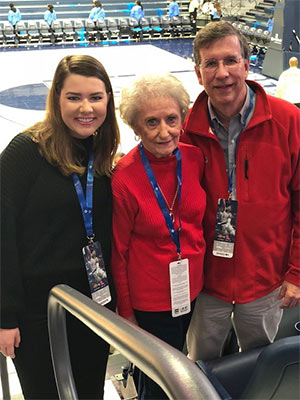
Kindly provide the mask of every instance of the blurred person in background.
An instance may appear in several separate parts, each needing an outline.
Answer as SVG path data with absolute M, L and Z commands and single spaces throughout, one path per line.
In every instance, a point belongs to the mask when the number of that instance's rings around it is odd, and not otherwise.
M 169 5 L 169 11 L 168 16 L 171 18 L 175 16 L 179 16 L 180 14 L 178 3 L 177 4 L 176 0 L 172 0 Z
M 222 16 L 222 12 L 220 3 L 217 2 L 213 4 L 213 7 L 211 11 L 210 12 L 211 20 L 214 21 L 220 21 L 220 20 Z
M 272 33 L 274 24 L 274 17 L 272 16 L 271 15 L 267 22 L 266 26 L 269 33 Z
M 104 19 L 105 17 L 105 12 L 103 7 L 101 3 L 97 0 L 95 0 L 93 3 L 94 6 L 91 11 L 88 18 L 93 21 L 95 22 L 100 19 Z
M 300 70 L 298 67 L 298 61 L 297 57 L 291 57 L 289 60 L 289 68 L 281 73 L 278 82 L 277 81 L 276 96 L 288 101 L 294 104 L 300 109 Z
M 139 23 L 140 19 L 144 17 L 144 11 L 143 6 L 140 0 L 136 0 L 135 3 L 135 4 L 132 8 L 130 12 L 130 16 L 131 18 L 135 18 Z
M 10 3 L 9 5 L 10 9 L 8 13 L 8 21 L 15 29 L 15 25 L 21 20 L 21 14 L 19 9 L 15 7 L 13 3 Z
M 54 9 L 54 6 L 50 4 L 48 4 L 47 7 L 47 9 L 44 14 L 44 19 L 48 24 L 51 28 L 52 22 L 56 20 L 56 13 Z
M 190 18 L 192 22 L 196 23 L 198 9 L 199 5 L 199 1 L 197 0 L 190 0 L 189 5 L 188 11 L 189 11 Z

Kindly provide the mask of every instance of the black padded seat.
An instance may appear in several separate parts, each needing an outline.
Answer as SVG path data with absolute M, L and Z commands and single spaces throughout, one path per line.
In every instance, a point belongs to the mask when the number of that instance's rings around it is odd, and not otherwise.
M 300 335 L 280 339 L 269 345 L 247 351 L 226 356 L 219 359 L 206 362 L 199 361 L 196 363 L 205 372 L 206 367 L 208 369 L 207 378 L 212 373 L 214 378 L 210 379 L 213 384 L 215 379 L 221 388 L 225 389 L 224 394 L 228 393 L 234 399 L 269 400 L 273 399 L 282 400 L 288 400 L 299 399 L 300 388 L 299 384 L 300 368 Z

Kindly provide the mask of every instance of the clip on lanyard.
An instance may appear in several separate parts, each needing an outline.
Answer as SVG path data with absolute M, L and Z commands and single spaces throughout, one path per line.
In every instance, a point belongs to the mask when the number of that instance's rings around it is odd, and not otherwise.
M 93 165 L 94 157 L 92 149 L 90 152 L 87 173 L 86 192 L 85 196 L 83 190 L 81 183 L 77 174 L 75 173 L 72 174 L 74 185 L 78 198 L 82 212 L 85 227 L 88 240 L 92 242 L 95 236 L 93 232 L 92 221 L 93 192 L 93 186 L 94 176 Z
M 179 227 L 177 231 L 175 229 L 174 224 L 168 210 L 167 206 L 157 182 L 152 169 L 149 162 L 144 150 L 142 143 L 140 143 L 139 148 L 140 154 L 145 171 L 150 182 L 157 200 L 166 222 L 167 227 L 170 233 L 172 239 L 176 246 L 178 259 L 181 259 L 180 234 L 181 226 L 181 222 L 179 218 Z M 177 176 L 177 180 L 179 188 L 178 193 L 178 197 L 179 203 L 181 200 L 182 175 L 181 160 L 182 160 L 180 151 L 177 147 L 173 153 L 176 157 L 177 161 L 176 172 Z
M 245 128 L 250 114 L 253 108 L 254 102 L 254 93 L 250 88 L 250 98 L 249 105 L 245 114 L 245 115 L 244 119 L 242 123 L 242 127 L 236 139 L 236 143 L 234 153 L 235 166 L 236 165 L 237 147 L 238 149 L 239 138 L 241 133 Z M 236 167 L 234 166 L 231 171 L 228 177 L 229 183 L 229 190 L 228 188 L 229 194 L 229 198 L 231 198 L 233 189 L 233 182 L 234 170 Z M 215 135 L 217 136 L 215 127 L 210 115 L 209 110 L 208 112 L 208 117 L 210 125 Z

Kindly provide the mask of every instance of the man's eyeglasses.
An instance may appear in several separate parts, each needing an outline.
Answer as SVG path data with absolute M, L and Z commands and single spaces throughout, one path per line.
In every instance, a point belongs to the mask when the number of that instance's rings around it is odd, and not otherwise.
M 199 67 L 210 73 L 214 72 L 218 69 L 220 61 L 221 62 L 222 62 L 224 67 L 228 70 L 233 70 L 238 67 L 239 64 L 242 58 L 242 57 L 229 56 L 219 61 L 215 59 L 209 59 L 207 60 L 203 63 L 199 65 Z

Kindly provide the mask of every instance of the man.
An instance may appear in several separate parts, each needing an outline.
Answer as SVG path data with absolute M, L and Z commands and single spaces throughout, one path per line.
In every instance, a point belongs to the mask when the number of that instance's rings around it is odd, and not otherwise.
M 198 298 L 188 336 L 189 358 L 206 360 L 220 357 L 225 341 L 232 326 L 231 315 L 241 351 L 273 342 L 282 316 L 282 308 L 298 306 L 300 297 L 299 237 L 300 233 L 300 171 L 299 167 L 300 131 L 300 110 L 288 102 L 267 95 L 261 86 L 254 82 L 246 80 L 249 72 L 249 49 L 246 39 L 228 22 L 211 22 L 199 31 L 194 41 L 195 69 L 199 82 L 205 89 L 199 96 L 191 110 L 185 124 L 185 133 L 182 140 L 202 148 L 206 163 L 203 184 L 207 194 L 207 206 L 204 222 L 204 229 L 207 245 L 205 261 L 205 278 L 204 289 Z M 216 226 L 224 204 L 232 210 L 235 233 L 225 240 L 222 234 L 216 234 Z

